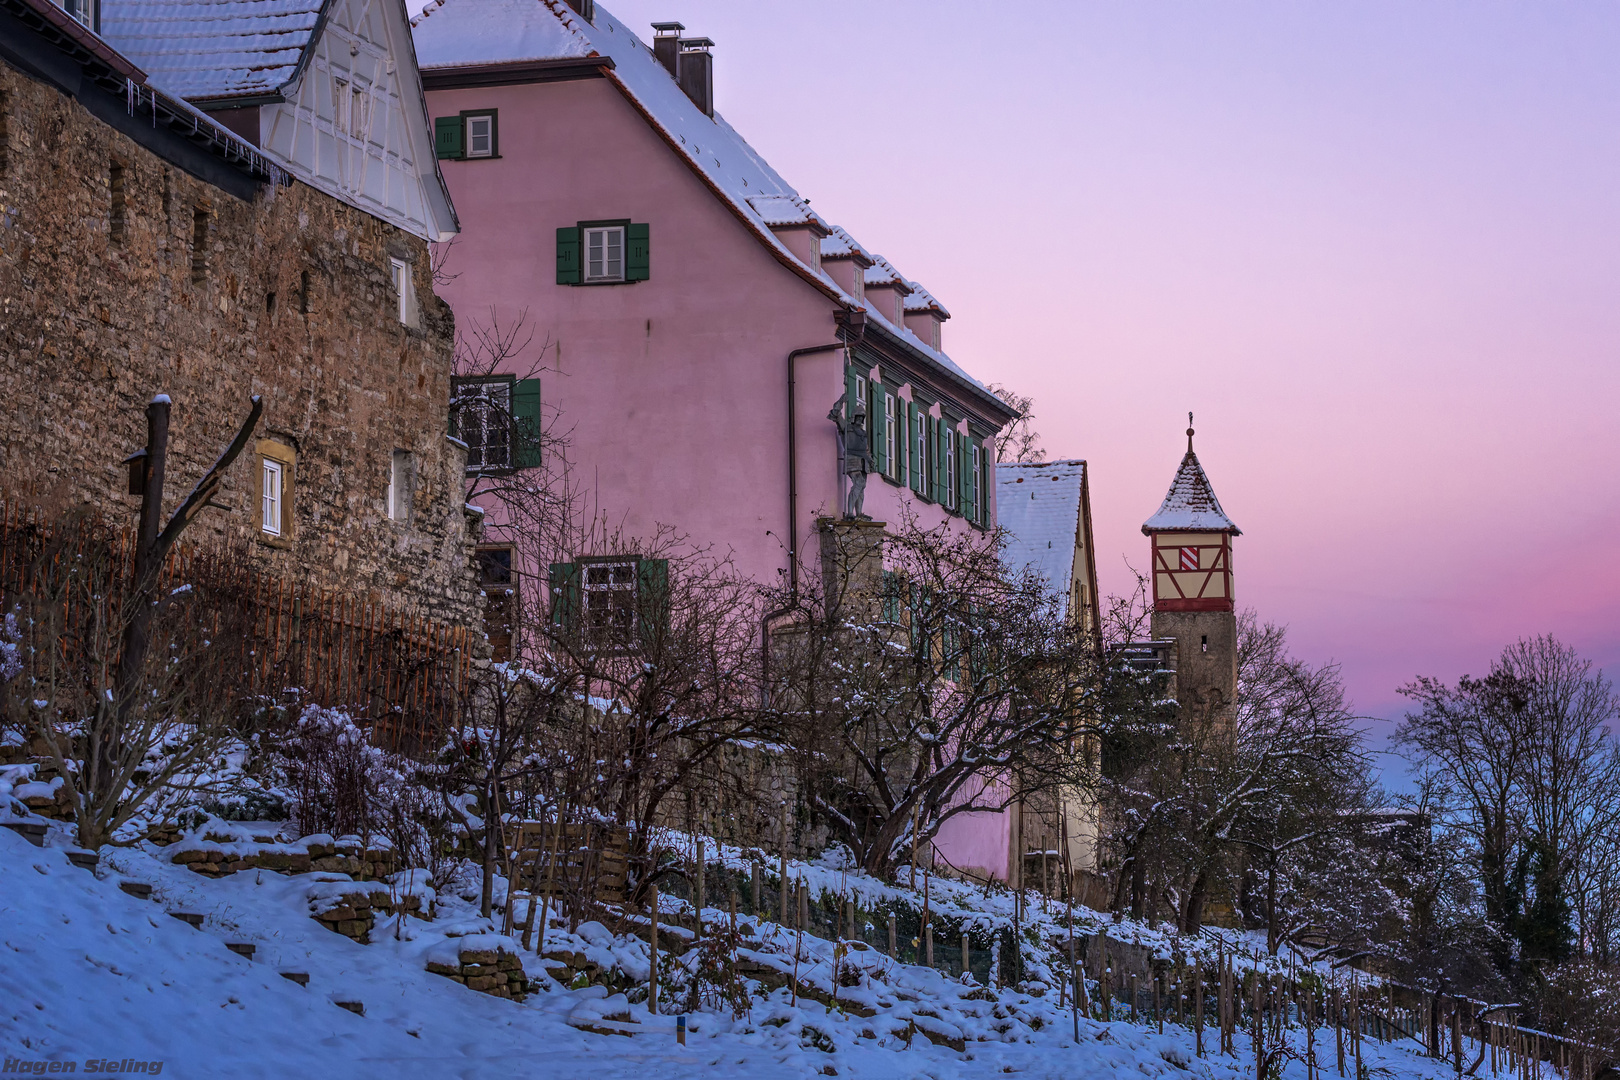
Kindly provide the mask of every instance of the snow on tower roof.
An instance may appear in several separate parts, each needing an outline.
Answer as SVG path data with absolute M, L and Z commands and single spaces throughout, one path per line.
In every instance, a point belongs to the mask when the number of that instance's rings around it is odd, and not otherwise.
M 1226 532 L 1241 536 L 1241 531 L 1224 513 L 1191 446 L 1192 431 L 1188 429 L 1188 448 L 1169 490 L 1159 510 L 1142 525 L 1144 534 L 1159 531 L 1197 531 Z
M 594 19 L 588 22 L 562 0 L 432 0 L 412 22 L 419 65 L 424 72 L 464 66 L 601 57 L 610 61 L 604 74 L 616 82 L 647 119 L 776 255 L 829 295 L 852 308 L 866 306 L 869 319 L 963 385 L 985 405 L 1000 410 L 1005 408 L 986 386 L 888 315 L 849 296 L 827 272 L 806 265 L 770 227 L 813 222 L 829 230 L 819 250 L 824 257 L 877 261 L 851 235 L 817 215 L 802 196 L 776 172 L 718 112 L 711 117 L 690 100 L 644 42 L 600 3 L 594 5 Z M 927 303 L 913 308 L 908 301 L 907 310 L 931 310 Z M 913 300 L 921 287 L 912 282 Z
M 137 62 L 167 93 L 193 101 L 276 93 L 295 76 L 325 6 L 325 0 L 121 0 L 101 6 L 101 35 Z
M 1084 460 L 1063 460 L 1039 463 L 996 463 L 996 518 L 1009 535 L 1002 559 L 1015 574 L 1029 568 L 1046 580 L 1049 587 L 1059 595 L 1066 615 L 1074 573 L 1077 539 L 1081 527 L 1082 493 L 1086 464 Z

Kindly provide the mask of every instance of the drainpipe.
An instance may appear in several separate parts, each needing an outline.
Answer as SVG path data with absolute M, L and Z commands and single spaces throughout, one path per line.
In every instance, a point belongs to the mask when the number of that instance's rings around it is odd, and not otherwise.
M 841 327 L 843 340 L 794 350 L 787 355 L 788 418 L 787 439 L 789 479 L 788 494 L 790 604 L 796 605 L 798 585 L 797 530 L 796 385 L 796 361 L 800 356 L 844 348 L 860 340 L 864 333 L 866 312 L 862 309 L 850 310 L 838 309 L 834 311 L 835 322 Z
M 864 334 L 866 312 L 862 309 L 848 310 L 840 307 L 833 312 L 834 319 L 842 331 L 842 340 L 793 350 L 787 354 L 788 539 L 790 593 L 786 606 L 766 613 L 762 618 L 763 673 L 766 678 L 761 690 L 768 695 L 770 654 L 769 622 L 798 608 L 798 582 L 799 574 L 797 522 L 796 377 L 796 362 L 799 357 L 845 348 L 859 340 Z

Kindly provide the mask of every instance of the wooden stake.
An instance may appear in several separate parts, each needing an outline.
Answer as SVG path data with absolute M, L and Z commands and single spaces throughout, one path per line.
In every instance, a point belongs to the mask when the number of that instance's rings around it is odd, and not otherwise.
M 649 1013 L 656 1014 L 658 1010 L 657 1002 L 658 988 L 658 936 L 659 904 L 657 886 L 650 888 L 650 954 L 651 964 L 649 980 L 649 994 L 648 1001 Z

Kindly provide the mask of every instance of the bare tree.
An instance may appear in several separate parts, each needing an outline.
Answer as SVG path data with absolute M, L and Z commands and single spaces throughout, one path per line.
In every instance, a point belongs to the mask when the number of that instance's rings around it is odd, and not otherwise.
M 812 808 L 869 873 L 887 874 L 897 861 L 934 837 L 944 823 L 961 814 L 1001 810 L 1037 792 L 1088 787 L 1091 775 L 1083 749 L 1098 720 L 1089 694 L 1098 661 L 1087 636 L 1062 615 L 1057 599 L 1038 576 L 1007 574 L 998 534 L 922 528 L 909 517 L 890 529 L 881 554 L 846 545 L 824 560 L 820 586 L 799 597 L 775 596 L 777 609 L 790 612 L 774 635 L 771 692 L 776 713 L 795 750 Z
M 1034 403 L 1032 397 L 1022 395 L 1001 384 L 990 384 L 989 389 L 1018 414 L 1013 421 L 1001 429 L 996 438 L 996 461 L 1006 463 L 1038 463 L 1046 460 L 1046 452 L 1040 445 L 1040 437 L 1034 427 Z
M 263 407 L 256 396 L 237 435 L 165 522 L 163 511 L 170 405 L 167 395 L 157 395 L 148 407 L 148 446 L 130 459 L 143 501 L 130 560 L 117 534 L 83 514 L 42 532 L 13 534 L 15 564 L 30 565 L 28 581 L 9 598 L 20 636 L 13 644 L 23 671 L 5 683 L 6 708 L 12 722 L 43 744 L 69 794 L 81 846 L 99 847 L 173 781 L 184 778 L 229 736 L 233 698 L 247 685 L 239 654 L 229 646 L 244 639 L 247 604 L 224 589 L 167 578 L 168 558 L 185 529 L 208 507 L 226 472 L 251 437 Z

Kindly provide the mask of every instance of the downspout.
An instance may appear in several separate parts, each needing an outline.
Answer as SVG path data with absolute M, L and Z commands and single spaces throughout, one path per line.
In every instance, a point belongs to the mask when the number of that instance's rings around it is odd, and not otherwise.
M 790 608 L 797 605 L 798 581 L 797 530 L 796 383 L 796 361 L 800 356 L 819 353 L 847 347 L 862 339 L 865 327 L 865 311 L 861 309 L 852 310 L 836 309 L 833 317 L 843 330 L 843 340 L 794 350 L 787 355 L 788 422 L 787 427 L 788 477 L 788 492 Z
M 762 619 L 762 652 L 763 672 L 762 695 L 768 700 L 770 653 L 769 623 L 775 619 L 799 608 L 798 585 L 799 572 L 797 538 L 796 375 L 796 362 L 799 357 L 848 347 L 863 336 L 865 327 L 865 310 L 840 308 L 834 310 L 834 320 L 842 330 L 842 340 L 793 350 L 787 356 L 788 538 L 790 592 L 786 606 L 765 613 Z

